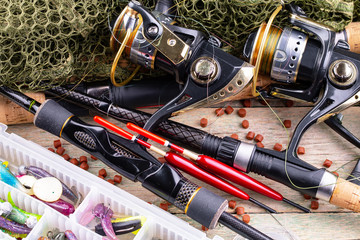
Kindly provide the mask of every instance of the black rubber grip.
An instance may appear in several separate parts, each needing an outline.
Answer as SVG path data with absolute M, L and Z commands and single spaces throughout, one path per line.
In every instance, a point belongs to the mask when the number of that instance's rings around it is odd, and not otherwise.
M 139 81 L 120 87 L 110 86 L 109 91 L 109 96 L 111 101 L 114 105 L 121 106 L 125 106 L 128 108 L 146 107 L 164 105 L 178 95 L 181 91 L 179 84 L 170 78 L 171 79 L 162 79 L 150 81 Z
M 36 114 L 34 120 L 34 125 L 38 127 L 55 135 L 60 137 L 63 126 L 66 122 L 73 114 L 61 106 L 53 100 L 47 100 L 41 105 Z
M 321 169 L 310 171 L 289 162 L 285 162 L 284 160 L 273 157 L 263 153 L 258 150 L 253 153 L 252 158 L 249 165 L 249 171 L 253 172 L 271 179 L 284 184 L 291 188 L 314 197 L 316 196 L 317 188 L 312 188 L 315 186 L 319 186 L 325 171 L 324 169 Z M 302 187 L 298 189 L 296 186 Z M 286 163 L 286 169 L 284 168 Z M 290 176 L 291 182 L 290 182 L 289 178 Z
M 195 194 L 188 206 L 186 213 L 188 216 L 210 229 L 214 229 L 216 225 L 220 216 L 226 209 L 228 205 L 227 200 L 219 196 L 204 188 L 200 188 Z
M 229 228 L 235 232 L 248 239 L 261 240 L 270 240 L 273 239 L 263 233 L 254 228 L 240 220 L 236 218 L 230 214 L 226 212 L 223 212 L 220 217 L 219 222 Z

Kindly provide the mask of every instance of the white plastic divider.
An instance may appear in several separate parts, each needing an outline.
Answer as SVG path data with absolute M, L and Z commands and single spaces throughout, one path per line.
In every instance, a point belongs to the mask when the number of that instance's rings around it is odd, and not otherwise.
M 79 239 L 101 239 L 101 236 L 78 224 L 83 214 L 98 203 L 103 203 L 117 213 L 132 216 L 144 216 L 147 220 L 142 228 L 134 238 L 136 240 L 160 239 L 169 240 L 209 240 L 205 233 L 191 226 L 186 222 L 167 212 L 134 196 L 111 184 L 98 178 L 94 175 L 66 161 L 60 156 L 51 152 L 35 143 L 20 137 L 15 134 L 10 134 L 6 132 L 7 126 L 0 123 L 0 160 L 9 161 L 9 168 L 16 171 L 20 165 L 32 165 L 43 168 L 61 180 L 69 187 L 75 186 L 84 198 L 83 202 L 77 207 L 74 213 L 68 218 L 55 211 L 43 203 L 19 191 L 7 186 L 15 192 L 18 192 L 17 203 L 27 211 L 37 213 L 43 211 L 44 216 L 29 235 L 27 239 L 36 239 L 46 232 L 54 228 L 58 228 L 62 231 L 68 229 L 72 230 Z M 36 201 L 30 206 L 21 204 L 22 199 L 30 199 L 23 202 L 30 201 Z M 212 240 L 222 240 L 220 236 L 215 236 Z M 0 239 L 14 239 L 12 238 L 3 238 L 0 231 Z M 0 182 L 0 189 L 4 184 Z M 122 239 L 120 235 L 118 239 Z

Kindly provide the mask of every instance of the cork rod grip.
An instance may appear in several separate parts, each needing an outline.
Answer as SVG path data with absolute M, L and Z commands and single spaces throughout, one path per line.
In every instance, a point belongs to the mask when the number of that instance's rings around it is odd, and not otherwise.
M 353 22 L 349 24 L 345 29 L 347 35 L 349 46 L 350 44 L 350 49 L 351 51 L 356 53 L 360 53 L 360 22 Z
M 331 199 L 330 198 L 330 203 L 335 205 L 341 207 L 357 212 L 360 212 L 360 186 L 357 185 L 353 183 L 340 178 L 338 178 Z

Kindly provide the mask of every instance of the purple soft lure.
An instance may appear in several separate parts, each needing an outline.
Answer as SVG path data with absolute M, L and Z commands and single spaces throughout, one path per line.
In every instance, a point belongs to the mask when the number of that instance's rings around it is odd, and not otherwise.
M 102 227 L 107 237 L 111 239 L 112 240 L 117 240 L 117 239 L 116 235 L 112 226 L 111 219 L 113 212 L 110 208 L 106 207 L 105 207 L 103 203 L 100 203 L 96 205 L 93 210 L 93 215 L 101 220 Z
M 72 204 L 65 201 L 61 199 L 58 200 L 54 202 L 46 202 L 41 200 L 34 196 L 33 197 L 35 198 L 49 206 L 59 212 L 66 216 L 70 215 L 70 214 L 74 213 L 75 209 L 73 205 Z
M 31 229 L 26 226 L 22 224 L 17 223 L 13 221 L 8 220 L 2 217 L 0 217 L 0 227 L 8 230 L 14 233 L 21 234 L 26 234 L 30 233 Z
M 66 238 L 69 240 L 77 240 L 77 238 L 74 233 L 70 230 L 66 230 L 65 233 Z

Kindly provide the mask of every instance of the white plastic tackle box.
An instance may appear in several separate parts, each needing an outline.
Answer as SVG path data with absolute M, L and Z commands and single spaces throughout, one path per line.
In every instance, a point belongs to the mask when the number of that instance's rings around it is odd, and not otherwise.
M 0 161 L 8 161 L 10 170 L 16 170 L 19 165 L 33 165 L 44 169 L 56 177 L 70 187 L 74 186 L 84 197 L 83 201 L 69 217 L 64 216 L 43 203 L 28 195 L 0 181 L 0 198 L 7 199 L 8 192 L 10 192 L 14 202 L 18 207 L 26 211 L 42 215 L 44 215 L 25 239 L 35 240 L 42 236 L 46 236 L 47 232 L 56 229 L 61 231 L 72 230 L 79 240 L 101 240 L 102 236 L 87 228 L 78 223 L 84 213 L 100 202 L 111 208 L 114 212 L 125 215 L 136 216 L 145 216 L 147 220 L 136 236 L 132 235 L 135 240 L 161 239 L 168 240 L 209 240 L 205 233 L 191 226 L 186 222 L 157 207 L 142 200 L 105 181 L 100 181 L 98 177 L 66 161 L 60 156 L 51 152 L 37 144 L 12 133 L 10 134 L 6 132 L 7 126 L 0 122 Z M 16 239 L 4 233 L 0 231 L 0 239 Z M 212 240 L 222 240 L 220 236 L 215 236 Z M 122 239 L 120 234 L 119 239 Z

